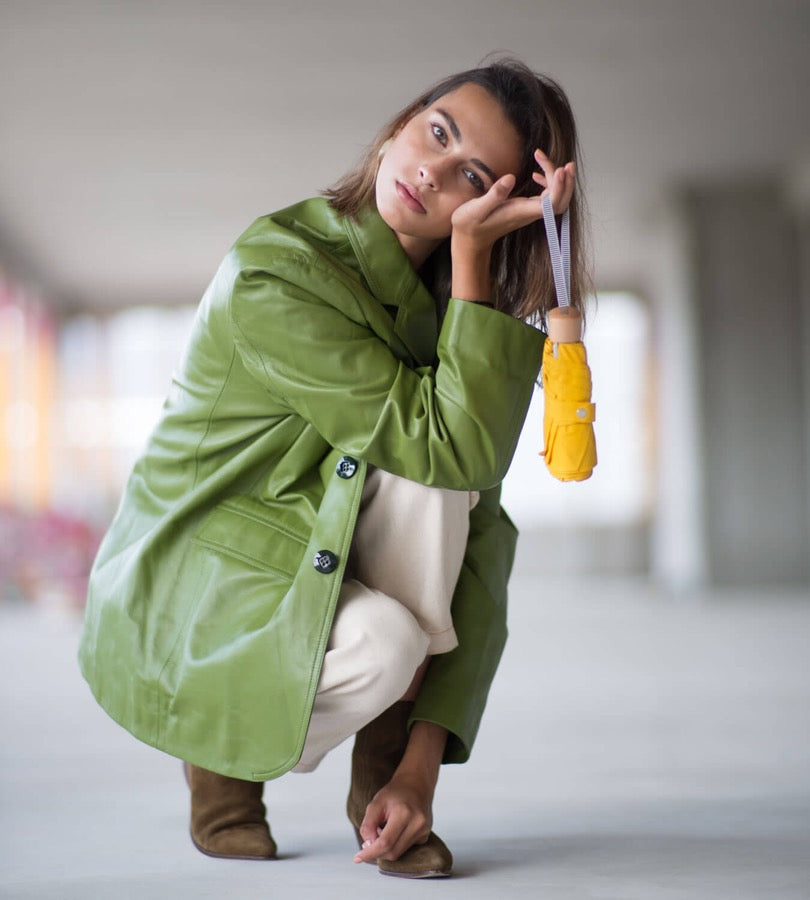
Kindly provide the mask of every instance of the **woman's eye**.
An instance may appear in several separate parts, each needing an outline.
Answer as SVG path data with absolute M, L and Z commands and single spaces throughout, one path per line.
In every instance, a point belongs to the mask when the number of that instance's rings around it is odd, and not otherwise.
M 484 192 L 485 188 L 483 181 L 478 174 L 471 170 L 465 170 L 465 176 L 477 191 Z
M 433 123 L 431 126 L 433 134 L 436 138 L 443 146 L 447 144 L 447 135 L 445 131 L 441 125 Z

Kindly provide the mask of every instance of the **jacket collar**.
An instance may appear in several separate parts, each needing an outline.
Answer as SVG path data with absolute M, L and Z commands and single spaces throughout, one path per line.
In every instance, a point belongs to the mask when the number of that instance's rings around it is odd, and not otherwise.
M 415 271 L 395 235 L 374 208 L 363 212 L 356 222 L 348 217 L 342 220 L 363 275 L 373 295 L 383 305 L 396 308 L 394 332 L 419 366 L 433 365 L 438 337 L 438 318 L 436 302 Z

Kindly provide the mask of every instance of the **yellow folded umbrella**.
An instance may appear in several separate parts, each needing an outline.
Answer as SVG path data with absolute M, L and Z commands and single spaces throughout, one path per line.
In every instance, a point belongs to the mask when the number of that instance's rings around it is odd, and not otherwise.
M 589 478 L 597 462 L 594 428 L 595 406 L 591 401 L 592 386 L 586 351 L 583 342 L 553 342 L 550 337 L 545 344 L 542 367 L 542 377 L 545 402 L 543 427 L 545 448 L 542 454 L 551 475 L 563 481 L 580 481 Z
M 545 343 L 542 365 L 542 377 L 545 399 L 543 431 L 545 446 L 542 455 L 551 474 L 562 481 L 581 481 L 590 477 L 597 462 L 594 428 L 595 406 L 591 401 L 592 383 L 585 347 L 581 340 L 582 324 L 579 312 L 570 305 L 570 235 L 568 210 L 562 216 L 562 248 L 557 234 L 550 197 L 543 196 L 544 218 L 554 276 L 558 307 L 550 311 L 548 318 L 548 338 Z

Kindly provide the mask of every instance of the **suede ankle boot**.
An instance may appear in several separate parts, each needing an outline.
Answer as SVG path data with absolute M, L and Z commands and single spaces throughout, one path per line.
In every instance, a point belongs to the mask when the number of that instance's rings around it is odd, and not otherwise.
M 367 806 L 374 796 L 392 777 L 403 756 L 408 740 L 407 722 L 413 706 L 412 702 L 398 701 L 356 734 L 352 757 L 352 777 L 347 803 L 347 813 L 361 847 L 363 842 L 359 831 Z M 442 840 L 431 831 L 427 843 L 413 846 L 397 860 L 377 859 L 378 868 L 381 874 L 410 878 L 440 877 L 450 875 L 453 861 L 451 853 Z
M 224 776 L 185 762 L 184 772 L 191 791 L 191 818 L 190 831 L 193 844 L 201 852 L 212 857 L 255 860 L 275 859 L 277 849 L 265 818 L 266 812 L 262 799 L 264 783 L 246 781 Z

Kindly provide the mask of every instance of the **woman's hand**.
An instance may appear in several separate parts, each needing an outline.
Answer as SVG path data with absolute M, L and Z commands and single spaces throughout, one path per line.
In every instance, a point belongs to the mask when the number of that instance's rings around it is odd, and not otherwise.
M 428 838 L 432 823 L 432 810 L 433 788 L 420 779 L 408 776 L 395 774 L 391 781 L 377 793 L 368 806 L 359 831 L 364 842 L 362 848 L 354 857 L 355 862 L 372 862 L 379 858 L 396 860 L 413 845 L 424 843 Z
M 484 195 L 464 203 L 455 210 L 451 219 L 452 229 L 451 241 L 454 246 L 473 247 L 484 250 L 489 249 L 501 237 L 542 217 L 542 197 L 550 193 L 555 216 L 561 214 L 568 208 L 573 194 L 575 182 L 575 165 L 572 161 L 557 169 L 539 148 L 534 154 L 541 171 L 533 174 L 532 179 L 544 189 L 539 196 L 527 197 L 509 197 L 515 185 L 515 175 L 507 174 L 498 179 Z
M 415 844 L 423 843 L 429 838 L 432 822 L 432 803 L 448 732 L 437 724 L 418 720 L 412 726 L 406 750 L 400 763 L 388 784 L 378 791 L 368 806 L 359 830 L 364 843 L 362 848 L 354 857 L 355 862 L 370 862 L 380 858 L 395 860 Z
M 561 214 L 568 208 L 574 191 L 576 173 L 573 161 L 556 168 L 539 148 L 534 154 L 541 171 L 533 174 L 533 181 L 543 187 L 541 195 L 529 197 L 509 197 L 515 185 L 515 176 L 508 174 L 503 176 L 482 196 L 466 202 L 456 209 L 451 220 L 452 297 L 474 301 L 488 301 L 490 297 L 490 257 L 492 248 L 496 241 L 507 234 L 543 217 L 542 197 L 550 193 L 555 216 Z

